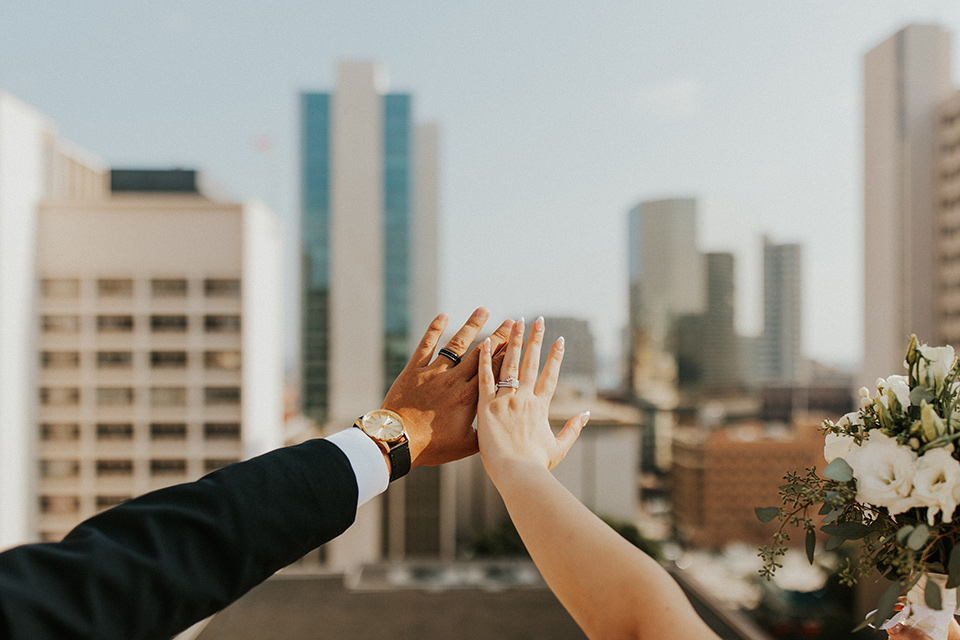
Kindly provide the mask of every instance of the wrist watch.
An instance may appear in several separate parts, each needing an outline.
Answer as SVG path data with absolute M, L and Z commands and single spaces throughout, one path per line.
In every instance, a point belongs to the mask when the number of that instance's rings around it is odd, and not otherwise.
M 391 410 L 379 409 L 366 413 L 355 421 L 354 426 L 360 429 L 375 441 L 381 449 L 386 452 L 391 466 L 390 483 L 400 478 L 410 472 L 411 462 L 409 444 L 409 439 L 401 416 Z

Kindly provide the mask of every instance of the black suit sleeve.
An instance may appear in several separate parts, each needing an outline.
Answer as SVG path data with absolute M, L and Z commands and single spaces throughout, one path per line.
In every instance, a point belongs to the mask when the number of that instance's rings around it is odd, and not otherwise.
M 152 492 L 104 512 L 78 525 L 61 542 L 24 545 L 0 554 L 0 639 L 94 638 L 103 639 L 168 638 L 231 603 L 279 569 L 343 532 L 355 519 L 358 490 L 355 474 L 342 450 L 324 440 L 313 440 L 220 469 L 197 481 Z

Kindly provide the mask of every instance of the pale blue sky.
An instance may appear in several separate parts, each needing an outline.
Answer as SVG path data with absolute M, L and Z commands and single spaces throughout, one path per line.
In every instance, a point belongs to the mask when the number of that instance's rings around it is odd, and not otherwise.
M 442 203 L 441 304 L 458 321 L 482 303 L 495 315 L 569 314 L 590 320 L 605 352 L 616 349 L 626 309 L 626 211 L 641 199 L 694 195 L 710 198 L 703 225 L 703 248 L 737 250 L 741 258 L 741 327 L 756 330 L 760 234 L 805 244 L 804 351 L 820 360 L 854 363 L 861 351 L 861 69 L 863 53 L 909 21 L 934 21 L 960 31 L 960 3 L 942 1 L 655 1 L 547 2 L 486 1 L 296 2 L 113 0 L 93 3 L 7 0 L 0 1 L 0 89 L 20 97 L 56 122 L 62 135 L 114 165 L 197 166 L 240 196 L 259 196 L 280 214 L 292 235 L 297 215 L 297 93 L 329 88 L 339 59 L 375 59 L 386 68 L 392 89 L 413 92 L 417 119 L 440 122 Z M 274 142 L 269 151 L 255 150 L 253 141 L 264 136 Z

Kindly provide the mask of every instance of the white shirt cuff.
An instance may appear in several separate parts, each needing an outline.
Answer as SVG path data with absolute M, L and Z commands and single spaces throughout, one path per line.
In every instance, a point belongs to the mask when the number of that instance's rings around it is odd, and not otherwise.
M 335 444 L 347 457 L 355 473 L 358 487 L 358 508 L 368 501 L 386 490 L 389 484 L 389 474 L 382 450 L 372 439 L 356 427 L 351 427 L 326 437 L 325 439 Z

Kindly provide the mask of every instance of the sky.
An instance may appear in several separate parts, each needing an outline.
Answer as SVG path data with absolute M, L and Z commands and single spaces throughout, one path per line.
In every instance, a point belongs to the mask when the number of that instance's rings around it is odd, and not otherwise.
M 644 199 L 702 197 L 701 248 L 737 254 L 738 325 L 745 334 L 760 331 L 760 238 L 803 244 L 803 345 L 806 355 L 828 363 L 855 367 L 862 349 L 862 58 L 864 53 L 909 22 L 932 22 L 960 31 L 960 4 L 951 0 L 901 1 L 812 0 L 800 2 L 678 0 L 674 2 L 619 0 L 593 2 L 436 0 L 270 1 L 105 0 L 94 3 L 40 0 L 1 0 L 0 5 L 0 87 L 50 117 L 63 137 L 117 167 L 197 167 L 241 198 L 260 198 L 279 214 L 286 232 L 287 316 L 296 318 L 295 282 L 298 214 L 298 93 L 332 89 L 339 60 L 373 60 L 383 65 L 392 90 L 412 93 L 416 120 L 440 123 L 441 307 L 459 324 L 478 305 L 488 306 L 494 318 L 565 314 L 589 320 L 607 359 L 617 353 L 626 319 L 626 223 L 628 210 Z M 288 360 L 294 356 L 293 330 L 287 340 Z

